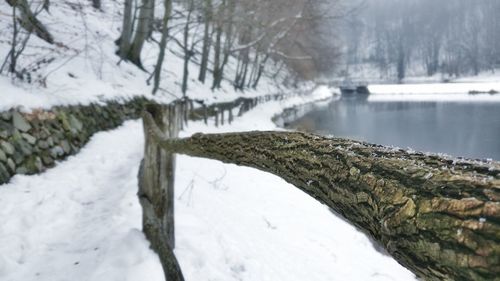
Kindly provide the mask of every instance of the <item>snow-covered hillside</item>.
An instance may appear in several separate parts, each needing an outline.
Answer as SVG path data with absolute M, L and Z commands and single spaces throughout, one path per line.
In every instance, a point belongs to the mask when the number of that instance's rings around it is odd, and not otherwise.
M 167 102 L 182 97 L 180 86 L 183 62 L 180 47 L 172 42 L 167 45 L 168 50 L 163 67 L 160 89 L 156 96 L 151 95 L 152 86 L 146 82 L 151 74 L 142 70 L 130 63 L 121 60 L 115 53 L 117 49 L 115 41 L 120 35 L 123 5 L 123 1 L 103 1 L 102 10 L 93 9 L 91 1 L 67 0 L 69 1 L 51 1 L 49 12 L 42 11 L 38 17 L 48 28 L 55 38 L 55 44 L 51 45 L 35 36 L 31 36 L 19 62 L 19 69 L 25 69 L 31 73 L 30 83 L 0 75 L 0 111 L 19 106 L 24 106 L 26 110 L 34 108 L 47 108 L 56 105 L 97 102 L 105 100 L 128 98 L 140 95 L 163 102 Z M 210 102 L 231 100 L 240 95 L 251 96 L 280 91 L 279 85 L 270 78 L 264 77 L 256 90 L 248 90 L 244 93 L 236 92 L 229 82 L 224 82 L 221 90 L 210 91 L 210 78 L 206 85 L 199 83 L 196 79 L 199 67 L 194 63 L 190 63 L 190 70 L 192 78 L 189 82 L 188 96 L 200 100 Z M 0 1 L 0 64 L 2 64 L 10 49 L 10 38 L 12 30 L 11 7 L 4 1 Z M 146 42 L 142 58 L 145 69 L 150 72 L 154 69 L 159 45 L 151 40 Z M 235 61 L 231 58 L 227 67 L 227 77 L 234 77 Z M 162 4 L 158 4 L 157 10 L 161 17 Z M 178 19 L 171 25 L 176 26 L 183 19 Z M 157 39 L 161 35 L 156 32 L 152 35 Z M 175 5 L 174 9 L 183 9 Z M 172 36 L 182 36 L 177 33 Z

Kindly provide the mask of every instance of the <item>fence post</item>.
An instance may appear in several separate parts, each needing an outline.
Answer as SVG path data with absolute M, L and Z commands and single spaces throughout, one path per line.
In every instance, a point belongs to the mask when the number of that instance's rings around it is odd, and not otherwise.
M 155 104 L 146 105 L 144 116 L 145 145 L 144 158 L 141 164 L 139 174 L 139 190 L 138 195 L 143 211 L 143 231 L 150 242 L 153 250 L 159 255 L 164 271 L 166 280 L 184 280 L 178 263 L 173 252 L 175 246 L 174 211 L 174 185 L 175 157 L 173 153 L 161 148 L 159 145 L 158 132 L 165 138 L 175 138 L 178 136 L 179 126 L 182 122 L 182 112 L 178 106 L 163 106 Z M 154 131 L 155 128 L 160 130 L 160 132 Z
M 215 126 L 218 127 L 219 125 L 219 110 L 216 106 L 214 110 L 215 112 Z
M 208 110 L 206 105 L 204 103 L 203 105 L 203 112 L 204 124 L 207 125 L 208 125 Z
M 186 128 L 188 125 L 189 118 L 190 106 L 190 102 L 189 104 L 188 100 L 184 100 L 183 103 L 184 106 L 183 111 L 184 109 L 183 116 L 184 121 Z
M 232 123 L 234 118 L 233 113 L 233 108 L 230 108 L 229 110 L 229 114 L 228 121 L 230 125 Z

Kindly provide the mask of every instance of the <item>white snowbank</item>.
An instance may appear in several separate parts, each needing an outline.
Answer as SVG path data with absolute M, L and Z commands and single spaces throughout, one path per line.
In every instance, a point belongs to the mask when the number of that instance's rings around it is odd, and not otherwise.
M 500 94 L 493 95 L 487 94 L 474 95 L 464 94 L 375 94 L 368 97 L 368 101 L 373 102 L 391 102 L 395 101 L 404 102 L 466 102 L 472 103 L 483 102 L 500 102 Z
M 369 89 L 371 93 L 369 97 L 369 101 L 379 101 L 383 102 L 394 101 L 428 101 L 451 102 L 500 102 L 500 94 L 468 94 L 472 91 L 488 92 L 492 90 L 500 92 L 500 82 L 488 82 L 486 83 L 447 83 L 425 84 L 402 84 L 380 85 L 370 85 Z
M 487 83 L 445 83 L 423 84 L 401 84 L 379 85 L 370 85 L 369 89 L 372 94 L 444 94 L 451 94 L 468 93 L 472 91 L 488 92 L 491 90 L 500 91 L 500 82 L 491 82 Z

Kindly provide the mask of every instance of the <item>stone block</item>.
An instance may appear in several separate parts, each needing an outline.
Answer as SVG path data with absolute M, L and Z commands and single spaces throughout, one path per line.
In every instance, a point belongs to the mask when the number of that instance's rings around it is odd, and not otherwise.
M 1 141 L 0 144 L 0 146 L 4 152 L 8 155 L 13 155 L 15 150 L 14 146 L 11 144 L 5 141 Z
M 15 128 L 22 132 L 26 132 L 30 130 L 31 128 L 31 126 L 27 120 L 19 112 L 15 111 L 12 114 L 12 121 Z

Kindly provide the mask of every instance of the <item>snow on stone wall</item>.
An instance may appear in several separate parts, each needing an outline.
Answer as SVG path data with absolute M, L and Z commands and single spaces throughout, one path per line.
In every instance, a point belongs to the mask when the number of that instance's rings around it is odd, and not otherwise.
M 54 166 L 55 162 L 63 159 L 78 152 L 82 146 L 86 144 L 91 136 L 99 131 L 115 128 L 122 124 L 125 120 L 139 118 L 142 108 L 149 101 L 144 98 L 135 98 L 124 103 L 112 102 L 105 104 L 93 104 L 85 106 L 56 107 L 49 111 L 41 110 L 36 110 L 29 113 L 24 113 L 18 109 L 13 109 L 0 113 L 0 184 L 6 183 L 14 174 L 35 174 Z

